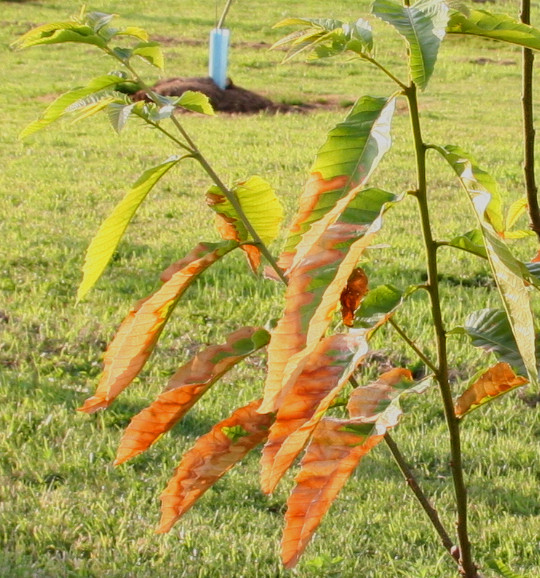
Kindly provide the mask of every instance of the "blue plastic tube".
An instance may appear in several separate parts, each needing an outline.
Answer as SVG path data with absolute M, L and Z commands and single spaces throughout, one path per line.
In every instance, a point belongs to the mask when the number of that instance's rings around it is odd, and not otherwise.
M 229 46 L 230 30 L 223 28 L 216 28 L 211 31 L 210 36 L 209 61 L 209 75 L 213 80 L 217 86 L 223 90 L 226 88 L 227 80 L 228 52 Z

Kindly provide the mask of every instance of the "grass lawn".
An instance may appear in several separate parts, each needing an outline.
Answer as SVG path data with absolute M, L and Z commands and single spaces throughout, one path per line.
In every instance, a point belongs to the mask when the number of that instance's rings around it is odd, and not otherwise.
M 446 578 L 456 573 L 422 512 L 418 509 L 383 443 L 366 458 L 330 511 L 296 570 L 287 573 L 280 567 L 278 548 L 284 507 L 293 474 L 269 497 L 258 490 L 258 455 L 255 451 L 212 489 L 166 536 L 153 533 L 159 518 L 159 496 L 184 450 L 233 408 L 261 395 L 263 356 L 253 356 L 213 388 L 176 428 L 140 457 L 116 469 L 112 463 L 123 428 L 165 386 L 168 377 L 199 348 L 219 341 L 242 324 L 263 323 L 280 315 L 282 288 L 250 275 L 241 256 L 232 255 L 201 278 L 180 303 L 145 371 L 109 410 L 89 416 L 74 412 L 96 386 L 103 350 L 132 303 L 159 287 L 159 273 L 201 240 L 217 241 L 212 214 L 201 199 L 210 182 L 195 164 L 185 164 L 165 177 L 138 213 L 105 276 L 81 304 L 74 303 L 85 249 L 103 219 L 143 170 L 176 152 L 160 135 L 133 124 L 118 138 L 104 116 L 73 125 L 65 122 L 21 144 L 16 135 L 58 95 L 96 75 L 110 71 L 112 66 L 88 47 L 42 47 L 12 54 L 7 45 L 33 25 L 67 18 L 80 7 L 50 2 L 0 2 L 2 81 L 0 88 L 0 235 L 0 576 L 215 577 L 335 576 Z M 368 13 L 368 3 L 342 0 L 332 8 L 323 0 L 255 1 L 234 4 L 227 21 L 234 35 L 229 74 L 236 84 L 283 102 L 335 102 L 336 106 L 309 114 L 203 117 L 187 115 L 180 118 L 226 183 L 258 173 L 271 182 L 284 202 L 290 218 L 315 153 L 329 129 L 347 113 L 344 105 L 363 95 L 388 95 L 393 88 L 366 64 L 345 60 L 279 65 L 283 54 L 265 49 L 283 34 L 271 25 L 289 16 L 330 16 L 351 21 Z M 471 535 L 475 559 L 484 567 L 491 558 L 501 558 L 523 577 L 540 577 L 539 413 L 513 393 L 468 417 L 463 428 L 464 458 L 470 494 Z M 460 144 L 499 180 L 508 204 L 522 195 L 520 112 L 520 50 L 454 36 L 443 43 L 435 76 L 420 102 L 426 140 L 438 144 Z M 215 21 L 215 5 L 192 0 L 173 3 L 143 0 L 124 3 L 105 0 L 88 8 L 120 14 L 121 23 L 142 26 L 165 45 L 166 76 L 205 76 L 206 38 Z M 394 436 L 449 528 L 453 528 L 452 494 L 446 431 L 437 390 L 405 400 L 406 414 Z M 372 286 L 389 282 L 403 289 L 422 280 L 425 271 L 415 205 L 411 197 L 387 215 L 380 248 L 372 251 L 366 268 Z M 486 264 L 460 251 L 441 251 L 442 288 L 448 328 L 462 324 L 470 311 L 499 304 Z M 429 184 L 437 238 L 447 238 L 475 227 L 474 217 L 449 170 L 433 156 Z M 394 147 L 381 164 L 371 183 L 397 193 L 414 186 L 414 163 L 405 110 L 400 108 L 394 122 Z M 380 331 L 373 344 L 378 353 L 357 378 L 367 382 L 385 362 L 411 367 L 417 362 L 391 329 Z M 434 351 L 425 295 L 417 294 L 398 315 L 399 322 L 429 354 Z M 456 395 L 486 359 L 462 337 L 452 338 L 451 357 Z M 401 42 L 382 22 L 373 22 L 381 45 L 378 55 L 389 66 L 403 66 Z M 536 243 L 529 239 L 516 245 L 517 254 L 534 256 Z M 501 2 L 494 8 L 517 14 L 515 3 Z M 141 67 L 152 81 L 156 72 Z

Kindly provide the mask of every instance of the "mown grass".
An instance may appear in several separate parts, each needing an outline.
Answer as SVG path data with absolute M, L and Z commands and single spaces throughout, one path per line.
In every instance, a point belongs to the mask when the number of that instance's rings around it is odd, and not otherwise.
M 277 562 L 282 513 L 292 474 L 270 498 L 258 491 L 256 452 L 213 488 L 168 536 L 157 536 L 158 497 L 184 450 L 235 406 L 260 394 L 263 358 L 257 356 L 228 376 L 169 434 L 144 455 L 115 470 L 111 465 L 123 427 L 165 385 L 168 376 L 198 348 L 217 341 L 242 324 L 271 320 L 280 313 L 282 290 L 276 285 L 250 276 L 241 257 L 232 256 L 205 276 L 189 291 L 163 336 L 157 352 L 136 383 L 106 412 L 87 417 L 74 411 L 95 388 L 105 345 L 131 304 L 158 286 L 159 272 L 200 240 L 216 240 L 211 213 L 201 203 L 208 180 L 195 165 L 186 164 L 166 177 L 139 212 L 110 269 L 84 303 L 74 304 L 85 248 L 99 224 L 141 171 L 175 152 L 160 136 L 133 125 L 118 138 L 103 119 L 76 125 L 65 123 L 22 144 L 16 134 L 58 94 L 112 67 L 89 48 L 51 47 L 10 54 L 6 46 L 32 24 L 67 18 L 70 9 L 57 4 L 1 2 L 0 38 L 4 75 L 1 87 L 0 258 L 0 576 L 295 576 L 448 577 L 455 572 L 382 445 L 366 458 L 325 520 L 296 571 L 285 573 Z M 513 394 L 468 418 L 462 431 L 471 505 L 471 534 L 476 559 L 483 565 L 491 558 L 501 558 L 525 576 L 540 576 L 540 508 L 538 500 L 538 412 Z M 500 180 L 509 202 L 522 193 L 519 99 L 519 51 L 469 39 L 451 38 L 443 45 L 437 72 L 421 103 L 426 138 L 432 142 L 458 144 L 474 153 Z M 385 95 L 393 88 L 364 64 L 346 61 L 278 66 L 281 55 L 253 46 L 257 42 L 273 43 L 281 33 L 270 26 L 286 16 L 334 16 L 352 20 L 367 11 L 367 2 L 341 1 L 330 14 L 327 1 L 255 2 L 232 9 L 229 19 L 234 41 L 230 73 L 236 83 L 286 103 L 332 98 L 343 103 L 363 94 Z M 291 215 L 312 159 L 327 130 L 346 114 L 338 108 L 306 115 L 202 118 L 181 117 L 226 182 L 258 173 L 273 183 Z M 104 1 L 92 8 L 120 13 L 122 22 L 141 25 L 166 43 L 167 76 L 206 74 L 205 40 L 214 21 L 214 7 L 187 0 L 178 7 L 149 0 L 126 3 Z M 434 391 L 406 400 L 407 416 L 394 435 L 450 528 L 454 525 L 447 443 L 438 394 Z M 402 288 L 422 280 L 424 269 L 415 205 L 410 198 L 388 214 L 381 243 L 389 245 L 372 251 L 368 269 L 372 286 L 385 281 Z M 443 295 L 448 327 L 461 324 L 469 311 L 498 304 L 485 264 L 463 253 L 442 251 Z M 429 172 L 436 237 L 442 238 L 473 228 L 474 220 L 448 170 L 435 160 Z M 414 185 L 414 172 L 406 115 L 400 112 L 394 122 L 394 149 L 382 164 L 372 183 L 400 193 Z M 433 350 L 425 297 L 418 293 L 399 315 L 399 322 L 428 351 Z M 409 350 L 385 329 L 373 343 L 378 352 L 360 380 L 374 375 L 382 362 L 415 365 Z M 456 336 L 450 353 L 457 392 L 486 359 Z M 378 53 L 390 65 L 403 66 L 401 43 L 379 22 L 375 27 L 389 44 Z M 515 248 L 524 255 L 534 255 L 533 242 Z M 509 3 L 496 7 L 514 11 Z

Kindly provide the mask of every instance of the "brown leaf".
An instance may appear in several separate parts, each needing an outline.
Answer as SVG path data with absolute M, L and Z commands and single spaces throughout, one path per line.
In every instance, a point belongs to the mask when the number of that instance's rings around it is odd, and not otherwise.
M 150 356 L 161 333 L 180 297 L 191 284 L 203 271 L 238 245 L 230 242 L 219 244 L 205 244 L 206 254 L 186 264 L 171 276 L 161 288 L 149 297 L 141 301 L 132 309 L 124 320 L 104 356 L 104 370 L 94 396 L 88 399 L 79 410 L 90 413 L 109 406 L 112 402 L 133 380 L 139 373 Z M 191 255 L 199 254 L 197 247 Z
M 528 379 L 516 375 L 508 363 L 500 362 L 490 368 L 475 381 L 457 400 L 455 406 L 455 412 L 457 417 L 462 417 L 476 408 L 509 391 L 528 383 Z
M 370 436 L 372 428 L 368 426 L 366 436 L 347 430 L 351 420 L 339 420 L 325 418 L 318 424 L 306 453 L 301 463 L 301 470 L 295 480 L 296 485 L 287 502 L 287 511 L 285 515 L 285 527 L 282 540 L 282 559 L 286 569 L 295 566 L 325 514 L 353 471 L 364 456 L 383 439 L 383 435 Z
M 199 438 L 192 449 L 185 454 L 173 477 L 161 496 L 162 506 L 162 516 L 158 533 L 168 532 L 174 524 L 196 501 L 208 489 L 252 449 L 264 441 L 268 434 L 268 429 L 273 420 L 273 416 L 269 414 L 260 414 L 257 410 L 260 404 L 260 399 L 238 409 L 228 418 L 218 424 L 208 433 Z
M 340 300 L 342 308 L 342 316 L 343 322 L 347 327 L 352 327 L 354 323 L 354 315 L 362 300 L 368 291 L 368 279 L 363 269 L 359 268 L 355 268 L 351 274 L 347 282 L 347 285 L 340 296 Z
M 351 375 L 368 352 L 368 346 L 363 332 L 350 332 L 352 333 L 335 335 L 323 339 L 310 357 L 303 371 L 289 393 L 284 397 L 276 416 L 276 420 L 270 430 L 269 439 L 263 450 L 261 465 L 261 483 L 263 492 L 271 493 L 285 472 L 291 465 L 306 444 L 317 424 L 339 393 Z
M 237 363 L 267 343 L 270 335 L 264 329 L 255 327 L 245 327 L 228 336 L 226 344 L 211 346 L 200 352 L 192 359 L 178 370 L 170 380 L 166 389 L 151 405 L 134 417 L 124 433 L 117 454 L 115 465 L 122 463 L 144 451 L 163 434 L 168 431 L 179 421 L 210 387 Z

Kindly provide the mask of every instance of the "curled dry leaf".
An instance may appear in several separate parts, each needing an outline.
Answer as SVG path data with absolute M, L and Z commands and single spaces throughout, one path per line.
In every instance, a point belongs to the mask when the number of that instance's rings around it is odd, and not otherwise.
M 208 433 L 199 438 L 192 449 L 185 454 L 173 477 L 161 496 L 162 506 L 162 516 L 158 532 L 163 533 L 168 532 L 174 524 L 197 500 L 207 490 L 250 451 L 265 440 L 268 434 L 268 429 L 274 419 L 272 414 L 258 414 L 260 399 L 238 409 L 228 418 L 219 423 Z
M 94 396 L 88 399 L 79 410 L 90 413 L 109 406 L 112 402 L 133 380 L 139 373 L 150 356 L 161 333 L 180 297 L 196 278 L 207 268 L 239 245 L 235 242 L 226 242 L 219 244 L 203 243 L 204 253 L 193 261 L 184 264 L 182 268 L 175 272 L 161 288 L 149 297 L 141 301 L 131 310 L 119 329 L 104 356 L 104 371 Z
M 342 316 L 343 322 L 346 326 L 351 327 L 354 325 L 354 320 L 355 312 L 359 306 L 362 300 L 368 291 L 368 280 L 367 276 L 362 268 L 355 268 L 351 274 L 347 282 L 347 285 L 340 296 L 340 300 L 342 308 Z
M 193 359 L 179 369 L 170 380 L 166 389 L 152 404 L 134 417 L 122 437 L 115 462 L 116 466 L 143 452 L 163 434 L 171 429 L 189 410 L 211 386 L 240 361 L 268 343 L 269 335 L 265 329 L 254 327 L 245 327 L 228 336 L 225 344 L 211 346 L 198 353 Z
M 303 371 L 294 385 L 284 398 L 276 415 L 276 420 L 270 430 L 269 439 L 263 450 L 261 465 L 261 483 L 263 492 L 271 493 L 283 475 L 304 447 L 317 424 L 367 353 L 368 347 L 364 331 L 338 334 L 322 339 L 310 357 Z
M 483 373 L 457 400 L 455 406 L 455 410 L 456 416 L 461 418 L 473 410 L 486 403 L 516 388 L 528 383 L 527 379 L 521 376 L 516 375 L 508 363 L 500 362 Z

